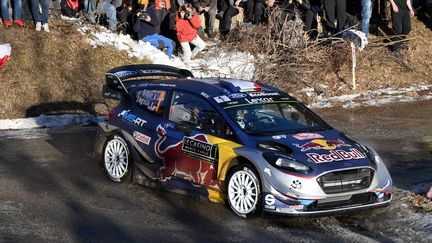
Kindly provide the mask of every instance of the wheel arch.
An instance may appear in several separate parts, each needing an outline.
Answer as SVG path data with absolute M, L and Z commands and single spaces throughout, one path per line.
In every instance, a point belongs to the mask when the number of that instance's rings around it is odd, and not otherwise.
M 259 173 L 259 171 L 256 165 L 249 159 L 243 156 L 239 156 L 231 160 L 231 161 L 227 167 L 226 172 L 223 176 L 223 178 L 220 178 L 221 181 L 223 185 L 222 187 L 225 192 L 226 190 L 226 181 L 228 178 L 228 177 L 234 168 L 240 165 L 247 165 L 251 167 L 257 175 L 259 181 L 260 187 L 261 189 L 262 187 L 262 182 L 261 173 Z

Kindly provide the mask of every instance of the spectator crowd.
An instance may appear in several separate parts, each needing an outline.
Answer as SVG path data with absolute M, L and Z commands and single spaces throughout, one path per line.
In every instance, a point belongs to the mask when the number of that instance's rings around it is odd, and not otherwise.
M 173 55 L 176 46 L 180 46 L 183 53 L 183 59 L 188 62 L 207 46 L 201 37 L 212 39 L 219 33 L 221 39 L 227 37 L 232 27 L 232 18 L 237 15 L 242 15 L 243 22 L 255 25 L 265 25 L 269 20 L 269 15 L 276 6 L 281 10 L 281 21 L 299 16 L 291 13 L 295 10 L 299 12 L 304 24 L 304 29 L 312 39 L 320 35 L 329 36 L 338 35 L 345 29 L 359 24 L 361 30 L 366 37 L 373 38 L 369 33 L 372 25 L 387 25 L 387 21 L 391 18 L 394 37 L 392 51 L 397 55 L 404 44 L 404 40 L 411 30 L 411 19 L 415 14 L 411 0 L 265 0 L 1 0 L 1 16 L 5 27 L 10 28 L 14 25 L 24 29 L 26 25 L 24 20 L 26 13 L 32 17 L 25 19 L 32 22 L 31 27 L 38 31 L 49 32 L 48 20 L 49 6 L 57 5 L 64 15 L 71 17 L 84 17 L 91 23 L 105 24 L 111 30 L 131 34 L 157 48 L 164 49 L 169 56 Z M 215 25 L 216 19 L 219 19 L 219 27 L 217 31 Z M 387 8 L 390 9 L 391 16 L 387 16 Z M 325 30 L 318 33 L 319 26 Z M 432 0 L 424 0 L 431 4 Z

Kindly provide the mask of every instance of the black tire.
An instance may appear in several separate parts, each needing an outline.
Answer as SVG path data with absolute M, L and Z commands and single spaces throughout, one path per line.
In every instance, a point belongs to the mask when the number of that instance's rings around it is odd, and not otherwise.
M 226 189 L 226 196 L 228 204 L 233 212 L 237 215 L 244 218 L 250 218 L 257 215 L 261 212 L 262 206 L 262 202 L 261 187 L 258 173 L 249 165 L 243 164 L 235 167 L 230 171 L 227 182 Z M 242 182 L 242 177 L 244 178 Z
M 103 149 L 102 160 L 102 167 L 105 173 L 109 179 L 116 183 L 120 183 L 131 180 L 131 175 L 132 161 L 128 144 L 122 136 L 118 135 L 111 135 L 107 140 L 105 144 Z

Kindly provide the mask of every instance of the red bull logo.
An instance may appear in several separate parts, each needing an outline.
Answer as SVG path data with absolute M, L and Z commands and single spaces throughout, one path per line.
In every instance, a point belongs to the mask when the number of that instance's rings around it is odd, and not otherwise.
M 181 141 L 172 145 L 167 146 L 166 148 L 162 149 L 164 143 L 166 139 L 167 132 L 160 124 L 156 130 L 158 137 L 155 143 L 155 154 L 164 161 L 164 166 L 159 169 L 159 176 L 161 180 L 166 180 L 173 176 L 181 178 L 192 182 L 196 184 L 209 186 L 217 188 L 220 188 L 220 183 L 216 180 L 217 169 L 213 161 L 208 160 L 206 161 L 202 158 L 191 156 L 190 151 L 184 151 L 186 147 L 191 146 L 192 142 L 202 145 L 209 144 L 207 137 L 203 134 L 199 134 L 191 137 L 186 137 Z M 186 140 L 187 146 L 183 144 Z M 200 151 L 193 151 L 198 153 Z
M 350 149 L 350 151 L 338 150 L 332 151 L 331 150 L 329 154 L 323 154 L 309 153 L 306 155 L 316 163 L 323 163 L 336 161 L 355 160 L 366 158 L 366 156 L 357 149 L 353 148 L 354 149 Z
M 292 144 L 298 148 L 300 148 L 302 152 L 308 151 L 312 149 L 317 150 L 327 150 L 329 151 L 334 150 L 342 146 L 349 146 L 351 145 L 347 144 L 340 140 L 329 140 L 319 139 L 315 139 L 302 145 L 296 144 Z

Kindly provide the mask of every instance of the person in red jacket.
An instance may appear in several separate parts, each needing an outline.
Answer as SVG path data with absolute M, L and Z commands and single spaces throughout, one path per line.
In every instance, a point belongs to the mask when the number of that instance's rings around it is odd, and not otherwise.
M 183 51 L 183 59 L 186 63 L 196 56 L 196 54 L 203 50 L 206 45 L 204 41 L 200 38 L 198 34 L 198 30 L 201 26 L 201 22 L 194 8 L 189 4 L 180 7 L 176 19 L 176 28 L 178 41 L 179 41 Z M 196 47 L 191 51 L 190 43 Z

